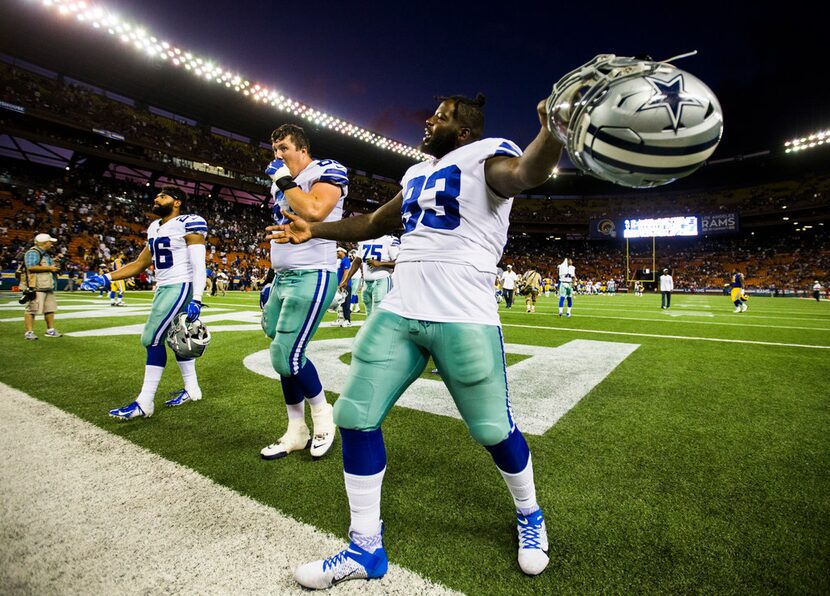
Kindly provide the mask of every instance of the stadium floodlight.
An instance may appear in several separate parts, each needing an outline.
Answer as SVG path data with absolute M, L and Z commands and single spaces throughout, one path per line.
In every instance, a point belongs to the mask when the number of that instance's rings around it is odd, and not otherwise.
M 178 68 L 183 68 L 198 77 L 227 87 L 256 102 L 268 103 L 276 109 L 290 112 L 317 124 L 331 128 L 342 134 L 354 137 L 383 149 L 396 152 L 419 162 L 431 157 L 415 148 L 360 128 L 343 120 L 336 119 L 299 102 L 280 95 L 278 100 L 269 96 L 269 91 L 258 84 L 253 84 L 253 91 L 249 91 L 253 83 L 239 75 L 234 75 L 230 86 L 227 82 L 230 74 L 210 60 L 195 55 L 153 35 L 142 25 L 130 23 L 104 6 L 81 0 L 42 0 L 42 9 L 58 14 L 63 19 L 75 14 L 74 22 L 117 37 L 126 45 L 131 45 L 149 59 L 166 61 Z M 266 92 L 260 94 L 260 88 Z
M 815 132 L 805 136 L 787 141 L 784 144 L 786 153 L 791 153 L 803 151 L 827 144 L 830 145 L 830 129 Z

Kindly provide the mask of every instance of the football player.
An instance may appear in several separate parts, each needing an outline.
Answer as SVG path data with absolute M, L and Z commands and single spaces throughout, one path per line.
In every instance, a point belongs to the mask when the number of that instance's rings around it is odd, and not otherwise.
M 744 275 L 735 268 L 732 273 L 731 292 L 731 299 L 735 307 L 734 313 L 739 313 L 744 312 L 748 309 L 746 296 L 744 292 Z
M 337 247 L 336 251 L 338 262 L 337 276 L 338 282 L 338 290 L 343 292 L 345 297 L 343 303 L 341 304 L 336 323 L 343 327 L 351 327 L 352 297 L 352 290 L 350 278 L 346 275 L 350 271 L 352 263 L 347 254 L 347 250 L 341 247 Z
M 359 295 L 362 291 L 364 286 L 362 272 L 360 268 L 357 268 L 351 279 L 353 288 L 353 291 L 351 301 L 351 313 L 360 313 Z M 358 253 L 356 249 L 351 249 L 348 254 L 350 260 L 354 263 L 354 260 L 358 257 Z
M 575 269 L 571 258 L 565 258 L 558 268 L 559 280 L 559 300 L 558 315 L 561 317 L 563 313 L 563 307 L 567 299 L 567 308 L 566 317 L 570 317 L 571 313 L 573 293 L 573 284 L 575 277 Z
M 271 242 L 271 267 L 275 274 L 267 298 L 263 297 L 263 330 L 272 341 L 270 349 L 272 366 L 279 375 L 288 415 L 288 428 L 281 437 L 260 451 L 264 459 L 279 459 L 293 452 L 309 448 L 313 459 L 327 454 L 335 439 L 336 431 L 332 415 L 332 407 L 327 401 L 315 366 L 305 355 L 307 345 L 316 331 L 337 289 L 337 270 L 336 243 L 328 240 L 316 239 L 299 247 Z M 347 169 L 332 159 L 312 159 L 308 137 L 300 126 L 285 124 L 273 131 L 271 138 L 275 158 L 265 171 L 272 178 L 273 217 L 276 224 L 286 224 L 294 214 L 314 223 L 341 220 L 344 200 L 348 193 Z M 305 401 L 309 402 L 313 424 L 313 440 L 305 420 Z
M 205 219 L 195 214 L 182 215 L 181 211 L 186 202 L 186 193 L 175 186 L 163 186 L 155 198 L 152 212 L 161 218 L 152 222 L 147 231 L 147 244 L 135 260 L 103 276 L 96 276 L 92 281 L 106 290 L 115 281 L 124 280 L 140 274 L 150 266 L 154 267 L 157 284 L 148 321 L 140 338 L 147 351 L 144 381 L 139 397 L 127 406 L 110 410 L 109 415 L 121 420 L 152 416 L 154 412 L 154 399 L 167 359 L 165 337 L 172 323 L 179 313 L 186 312 L 189 321 L 199 319 L 202 305 L 201 301 L 206 283 L 205 244 L 208 228 Z M 169 407 L 179 406 L 190 401 L 197 401 L 202 398 L 195 367 L 195 359 L 182 359 L 176 356 L 185 387 L 164 404 Z
M 418 378 L 431 355 L 473 438 L 489 451 L 514 500 L 519 540 L 518 563 L 527 575 L 540 574 L 548 564 L 548 543 L 543 515 L 536 498 L 533 470 L 529 448 L 513 417 L 508 397 L 502 333 L 492 285 L 507 237 L 508 219 L 514 195 L 545 182 L 559 158 L 562 145 L 546 127 L 547 117 L 544 100 L 536 108 L 543 127 L 524 152 L 514 143 L 504 138 L 482 138 L 484 96 L 471 99 L 459 96 L 446 97 L 427 121 L 421 150 L 434 157 L 410 167 L 401 181 L 402 191 L 372 214 L 329 223 L 310 223 L 292 214 L 289 225 L 271 226 L 269 238 L 281 243 L 315 242 L 320 238 L 349 241 L 377 238 L 404 226 L 395 271 L 395 285 L 357 335 L 347 381 L 335 407 L 335 420 L 341 431 L 345 483 L 351 511 L 349 547 L 327 559 L 304 564 L 295 571 L 295 580 L 306 588 L 326 588 L 346 579 L 382 577 L 388 569 L 380 513 L 381 486 L 386 467 L 386 453 L 380 425 L 405 388 Z M 448 293 L 446 289 L 460 287 L 466 291 Z M 439 292 L 445 299 L 433 299 Z
M 123 297 L 125 290 L 125 280 L 119 280 L 111 282 L 110 294 L 111 306 L 124 306 Z M 126 257 L 124 251 L 119 251 L 112 263 L 111 268 L 113 272 L 122 268 L 126 263 Z
M 363 299 L 367 317 L 375 310 L 385 295 L 392 289 L 392 273 L 399 250 L 400 240 L 391 235 L 385 235 L 379 238 L 367 240 L 359 243 L 358 252 L 345 279 L 349 280 L 360 271 L 363 279 Z

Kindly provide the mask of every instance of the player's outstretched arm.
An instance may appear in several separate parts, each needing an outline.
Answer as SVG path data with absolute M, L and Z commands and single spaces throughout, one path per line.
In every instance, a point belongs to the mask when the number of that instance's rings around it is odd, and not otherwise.
M 537 111 L 541 125 L 540 130 L 536 137 L 527 147 L 522 155 L 518 157 L 496 157 L 488 160 L 485 165 L 485 174 L 488 185 L 505 197 L 511 197 L 525 190 L 536 187 L 542 184 L 548 179 L 559 160 L 563 144 L 548 130 L 546 100 L 541 100 L 537 106 Z
M 106 275 L 113 281 L 128 279 L 141 273 L 147 269 L 152 263 L 152 257 L 148 246 L 145 246 L 137 259 L 127 264 L 123 267 Z
M 265 239 L 283 243 L 301 244 L 313 238 L 317 238 L 341 241 L 359 241 L 378 237 L 401 228 L 402 193 L 400 191 L 392 200 L 382 206 L 371 214 L 352 217 L 333 222 L 309 222 L 302 218 L 287 211 L 282 213 L 290 220 L 290 224 L 269 226 L 265 228 L 270 234 L 266 235 Z

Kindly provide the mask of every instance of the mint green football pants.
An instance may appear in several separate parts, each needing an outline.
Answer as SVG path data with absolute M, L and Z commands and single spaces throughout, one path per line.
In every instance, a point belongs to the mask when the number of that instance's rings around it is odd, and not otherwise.
M 266 335 L 273 340 L 270 348 L 272 365 L 277 373 L 285 377 L 297 375 L 306 362 L 305 351 L 335 294 L 337 285 L 335 273 L 321 270 L 290 270 L 277 273 L 273 281 L 269 299 L 263 310 L 262 325 Z
M 372 430 L 379 428 L 389 411 L 410 384 L 417 379 L 432 355 L 444 382 L 473 438 L 484 446 L 495 445 L 504 440 L 515 426 L 508 397 L 502 333 L 499 326 L 461 323 L 436 323 L 408 319 L 378 308 L 360 330 L 353 345 L 352 359 L 345 387 L 334 407 L 334 420 L 341 429 Z
M 192 297 L 192 283 L 178 283 L 156 287 L 154 294 L 150 314 L 141 336 L 142 345 L 146 347 L 164 345 L 166 334 L 176 315 L 184 311 Z
M 377 308 L 384 297 L 391 290 L 392 284 L 392 276 L 380 279 L 368 281 L 364 279 L 363 299 L 367 317 Z

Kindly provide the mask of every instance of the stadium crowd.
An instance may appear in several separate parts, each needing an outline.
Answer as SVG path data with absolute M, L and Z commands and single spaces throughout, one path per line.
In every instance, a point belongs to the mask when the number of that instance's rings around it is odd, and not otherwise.
M 32 131 L 47 136 L 64 135 L 73 142 L 162 164 L 179 159 L 213 163 L 250 181 L 263 181 L 261 168 L 273 158 L 270 150 L 257 142 L 202 126 L 186 118 L 145 106 L 126 98 L 58 76 L 54 78 L 0 61 L 0 77 L 4 101 L 21 106 L 38 118 Z M 655 217 L 688 214 L 740 213 L 742 217 L 826 208 L 830 191 L 830 177 L 821 175 L 770 184 L 696 192 L 666 190 L 635 195 L 571 197 L 518 197 L 511 216 L 512 231 L 502 260 L 521 272 L 532 267 L 552 278 L 563 256 L 574 258 L 580 279 L 615 280 L 620 288 L 625 285 L 625 247 L 620 240 L 591 242 L 563 233 L 564 240 L 550 241 L 551 235 L 522 233 L 526 225 L 544 223 L 583 230 L 591 218 Z M 30 245 L 33 231 L 45 231 L 59 239 L 57 246 L 63 269 L 72 274 L 105 268 L 119 250 L 131 261 L 145 245 L 144 232 L 155 190 L 143 183 L 71 172 L 57 179 L 34 178 L 25 164 L 0 177 L 0 230 L 6 240 L 0 248 L 0 263 L 4 269 L 13 268 L 18 254 Z M 821 230 L 799 235 L 788 230 L 717 238 L 658 240 L 655 266 L 672 268 L 678 289 L 697 290 L 721 288 L 734 268 L 744 272 L 749 288 L 804 290 L 816 279 L 827 279 L 830 267 L 825 235 Z M 232 288 L 254 285 L 268 266 L 268 244 L 261 240 L 263 228 L 271 222 L 269 209 L 219 199 L 199 192 L 189 200 L 188 210 L 204 216 L 211 230 L 207 256 L 215 272 L 224 271 Z M 371 211 L 394 196 L 399 188 L 395 182 L 352 172 L 343 217 Z M 630 270 L 651 265 L 651 253 L 633 243 Z M 87 132 L 97 128 L 123 135 L 129 142 L 115 143 Z M 10 117 L 0 113 L 0 125 Z
M 20 252 L 31 245 L 32 230 L 46 232 L 59 239 L 56 248 L 65 272 L 97 271 L 108 265 L 119 250 L 131 261 L 145 246 L 144 232 L 155 192 L 147 186 L 110 178 L 94 179 L 71 173 L 50 182 L 17 179 L 6 172 L 0 179 L 12 182 L 0 185 L 0 231 L 6 239 L 0 249 L 0 263 L 3 269 L 14 269 Z M 672 268 L 678 290 L 696 290 L 721 288 L 735 268 L 745 273 L 749 288 L 805 290 L 816 279 L 826 280 L 830 271 L 830 254 L 825 233 L 796 234 L 789 230 L 785 233 L 716 238 L 658 239 L 656 250 L 656 269 Z M 270 209 L 197 195 L 189 200 L 188 209 L 205 217 L 210 228 L 207 257 L 213 271 L 225 271 L 232 289 L 254 286 L 268 268 L 268 244 L 262 240 L 262 231 L 270 222 Z M 545 236 L 513 233 L 505 249 L 503 264 L 512 264 L 517 272 L 533 267 L 545 276 L 555 278 L 556 266 L 566 256 L 575 260 L 579 279 L 602 281 L 614 279 L 619 287 L 625 287 L 625 246 L 621 241 L 549 240 Z M 353 201 L 354 211 L 363 211 L 367 205 L 388 196 L 394 185 L 356 176 L 357 194 L 371 199 Z M 652 267 L 650 243 L 631 243 L 630 269 Z

